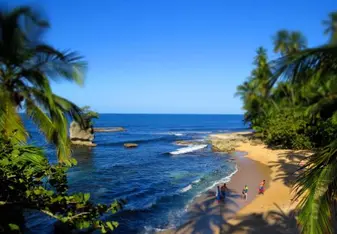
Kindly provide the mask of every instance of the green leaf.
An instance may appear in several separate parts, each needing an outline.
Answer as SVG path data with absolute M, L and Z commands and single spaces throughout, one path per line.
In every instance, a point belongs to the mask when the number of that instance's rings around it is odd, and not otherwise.
M 333 124 L 337 125 L 337 111 L 335 111 L 331 119 Z
M 111 222 L 106 222 L 106 223 L 110 230 L 113 230 L 114 228 Z
M 87 202 L 90 198 L 90 193 L 85 193 L 84 196 L 84 202 Z
M 116 228 L 119 226 L 119 223 L 115 221 L 112 221 L 113 226 Z
M 39 189 L 35 189 L 34 192 L 35 195 L 39 195 L 43 192 Z
M 77 164 L 77 160 L 75 158 L 71 158 L 70 161 L 72 165 L 72 166 L 76 166 Z
M 9 226 L 12 231 L 15 231 L 20 230 L 19 226 L 15 224 L 11 223 L 10 222 Z

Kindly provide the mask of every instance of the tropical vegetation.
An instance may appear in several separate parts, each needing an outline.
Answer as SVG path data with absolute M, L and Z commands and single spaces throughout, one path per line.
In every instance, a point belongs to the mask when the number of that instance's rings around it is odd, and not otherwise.
M 337 12 L 332 12 L 323 23 L 325 27 L 324 33 L 329 36 L 327 44 L 313 48 L 307 48 L 306 39 L 299 31 L 279 30 L 273 38 L 274 52 L 279 54 L 279 58 L 269 62 L 265 49 L 258 48 L 254 63 L 255 67 L 248 79 L 237 88 L 237 94 L 243 100 L 245 113 L 244 117 L 246 122 L 255 130 L 256 134 L 270 146 L 294 149 L 312 149 L 314 153 L 303 167 L 294 187 L 296 194 L 296 199 L 300 199 L 299 207 L 300 211 L 298 219 L 302 233 L 316 234 L 335 233 L 334 226 L 336 221 L 337 167 Z
M 118 224 L 114 222 L 100 220 L 101 216 L 108 211 L 115 213 L 121 208 L 123 201 L 116 201 L 110 205 L 95 204 L 90 201 L 90 194 L 82 193 L 69 194 L 66 172 L 69 167 L 77 163 L 71 156 L 71 146 L 68 134 L 68 120 L 73 119 L 84 125 L 89 122 L 87 117 L 93 118 L 92 113 L 81 110 L 77 105 L 66 99 L 53 93 L 51 86 L 51 80 L 66 80 L 81 85 L 84 81 L 84 76 L 86 69 L 86 62 L 75 51 L 61 51 L 44 42 L 42 38 L 49 27 L 49 23 L 39 14 L 30 7 L 18 7 L 10 10 L 0 8 L 0 151 L 0 217 L 0 231 L 7 233 L 13 232 L 22 234 L 25 225 L 24 212 L 30 210 L 43 213 L 65 224 L 68 229 L 82 229 L 86 230 L 97 229 L 104 233 L 115 228 Z M 49 163 L 43 149 L 30 145 L 26 141 L 31 137 L 24 124 L 26 118 L 34 122 L 49 143 L 55 146 L 58 163 L 54 164 Z
M 88 128 L 93 126 L 93 119 L 97 119 L 99 118 L 99 114 L 96 112 L 91 110 L 90 106 L 85 106 L 81 108 L 81 116 L 83 120 L 84 124 L 84 126 L 82 127 Z

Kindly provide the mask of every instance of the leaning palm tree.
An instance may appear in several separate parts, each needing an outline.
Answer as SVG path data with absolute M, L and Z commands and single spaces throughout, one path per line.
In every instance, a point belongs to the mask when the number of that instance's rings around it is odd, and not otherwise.
M 299 214 L 299 221 L 301 225 L 303 233 L 313 234 L 334 233 L 333 226 L 336 220 L 337 177 L 337 140 L 335 140 L 310 157 L 306 165 L 301 169 L 305 169 L 300 175 L 294 188 L 297 193 L 296 198 L 300 199 L 299 207 L 301 211 Z M 324 118 L 332 118 L 337 120 L 337 85 L 335 81 L 337 80 L 337 44 L 305 50 L 304 51 L 281 58 L 275 62 L 277 71 L 274 76 L 270 79 L 270 83 L 273 84 L 280 79 L 284 79 L 294 84 L 305 86 L 316 79 L 326 85 L 326 87 L 320 87 L 315 96 L 320 95 L 324 95 L 324 97 L 316 98 L 312 99 L 307 111 L 316 115 L 322 115 L 324 112 Z
M 322 24 L 326 27 L 324 33 L 324 34 L 329 35 L 329 42 L 330 44 L 334 44 L 337 43 L 337 12 L 331 12 L 329 15 L 328 19 L 323 21 Z
M 0 13 L 0 121 L 0 130 L 2 134 L 12 135 L 14 131 L 17 141 L 25 141 L 30 136 L 24 127 L 19 110 L 24 111 L 29 118 L 37 125 L 48 141 L 56 146 L 58 158 L 60 162 L 69 163 L 70 155 L 70 142 L 67 135 L 67 120 L 69 117 L 74 118 L 78 121 L 81 121 L 81 111 L 75 104 L 53 93 L 51 87 L 50 82 L 51 78 L 57 80 L 64 79 L 80 84 L 83 84 L 83 75 L 86 68 L 86 63 L 76 53 L 69 51 L 60 51 L 45 43 L 41 39 L 43 34 L 49 27 L 48 22 L 43 19 L 29 7 L 18 7 L 9 12 L 1 8 Z

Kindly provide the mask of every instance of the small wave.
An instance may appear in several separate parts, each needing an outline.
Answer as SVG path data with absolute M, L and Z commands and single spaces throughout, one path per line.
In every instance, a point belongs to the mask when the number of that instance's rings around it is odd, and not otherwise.
M 199 150 L 207 147 L 209 145 L 205 144 L 201 144 L 203 145 L 197 145 L 181 148 L 175 151 L 171 152 L 170 153 L 170 154 L 175 155 L 183 154 Z
M 226 183 L 230 181 L 231 177 L 238 171 L 238 168 L 236 164 L 235 170 L 229 175 L 219 180 L 215 181 L 212 185 L 208 187 L 204 190 L 202 191 L 204 192 L 214 188 L 217 185 L 222 183 Z
M 144 226 L 144 233 L 142 234 L 152 234 L 160 232 L 163 232 L 174 229 L 175 228 L 177 227 L 175 226 L 174 226 L 166 228 L 157 228 L 150 226 Z
M 200 182 L 202 180 L 200 178 L 192 182 L 192 184 L 196 184 Z
M 192 190 L 192 186 L 190 183 L 189 185 L 181 189 L 180 192 L 184 193 L 190 190 L 191 188 Z
M 183 136 L 186 134 L 183 132 L 155 132 L 157 133 L 152 133 L 150 134 L 157 135 L 162 135 L 177 136 Z

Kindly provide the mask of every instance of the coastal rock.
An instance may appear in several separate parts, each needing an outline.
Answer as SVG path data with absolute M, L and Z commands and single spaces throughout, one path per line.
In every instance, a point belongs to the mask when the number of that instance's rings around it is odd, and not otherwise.
M 97 145 L 93 143 L 94 137 L 94 132 L 92 127 L 86 128 L 88 129 L 82 129 L 79 123 L 73 121 L 70 126 L 69 132 L 70 136 L 70 141 L 71 139 L 72 144 L 77 145 L 89 146 L 90 147 L 96 146 Z
M 181 146 L 197 145 L 205 144 L 204 142 L 198 141 L 186 141 L 182 140 L 180 141 L 175 141 L 175 144 Z
M 138 145 L 139 144 L 133 143 L 125 143 L 124 146 L 126 148 L 136 148 Z
M 107 128 L 95 128 L 93 129 L 95 133 L 96 132 L 121 132 L 126 131 L 126 129 L 122 127 L 109 127 Z
M 89 141 L 73 140 L 70 142 L 74 145 L 79 145 L 81 146 L 94 147 L 98 145 Z
M 230 153 L 234 151 L 238 145 L 238 144 L 242 142 L 246 142 L 251 138 L 252 134 L 251 132 L 242 132 L 238 133 L 235 133 L 223 134 L 220 136 L 213 135 L 210 139 L 210 142 L 212 146 L 212 150 L 215 152 L 223 152 Z
M 233 136 L 226 139 L 222 138 L 222 139 L 215 138 L 217 137 L 211 138 L 212 151 L 215 152 L 223 152 L 230 153 L 234 151 L 235 151 L 236 147 L 237 147 L 238 143 L 242 141 L 242 138 L 234 136 Z

